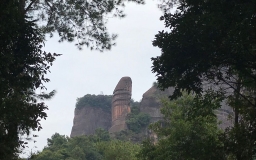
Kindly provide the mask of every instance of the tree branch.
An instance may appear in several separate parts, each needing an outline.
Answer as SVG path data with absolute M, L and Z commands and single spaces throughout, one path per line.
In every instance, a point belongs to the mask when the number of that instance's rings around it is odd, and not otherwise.
M 39 0 L 32 0 L 31 2 L 26 9 L 25 8 L 24 14 L 26 14 L 33 4 L 37 1 Z
M 221 80 L 226 84 L 232 88 L 236 93 L 237 91 L 237 94 L 243 98 L 245 99 L 243 100 L 245 100 L 251 105 L 254 107 L 256 105 L 252 103 L 254 102 L 252 102 L 244 95 L 239 92 L 238 91 L 237 89 L 224 79 L 222 78 Z M 239 84 L 238 82 L 237 84 Z

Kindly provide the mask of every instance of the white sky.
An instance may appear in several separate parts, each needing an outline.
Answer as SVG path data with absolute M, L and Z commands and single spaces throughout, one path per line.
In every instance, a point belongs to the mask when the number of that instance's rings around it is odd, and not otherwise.
M 108 27 L 110 33 L 117 33 L 118 37 L 116 41 L 117 45 L 113 47 L 111 51 L 101 53 L 96 51 L 91 51 L 85 48 L 81 51 L 77 49 L 75 45 L 71 43 L 58 43 L 57 37 L 47 41 L 45 50 L 49 52 L 55 52 L 63 55 L 57 58 L 51 69 L 51 74 L 46 75 L 52 81 L 46 84 L 48 91 L 57 90 L 57 93 L 54 98 L 46 102 L 49 108 L 47 112 L 48 118 L 41 123 L 43 128 L 40 132 L 35 132 L 39 137 L 35 138 L 36 143 L 30 142 L 29 147 L 25 151 L 29 152 L 31 151 L 42 150 L 47 143 L 47 138 L 49 138 L 56 132 L 61 134 L 70 136 L 73 123 L 74 113 L 76 98 L 84 96 L 86 94 L 99 94 L 102 92 L 107 95 L 111 95 L 120 78 L 124 76 L 130 76 L 132 80 L 132 98 L 137 101 L 141 100 L 143 93 L 147 91 L 152 85 L 152 83 L 156 80 L 155 76 L 151 71 L 152 62 L 150 58 L 160 55 L 160 49 L 152 46 L 152 42 L 155 34 L 164 29 L 163 21 L 159 21 L 159 17 L 163 14 L 157 7 L 157 1 L 146 1 L 146 5 L 138 5 L 131 3 L 127 4 L 125 8 L 126 17 L 122 19 L 114 18 L 109 20 Z

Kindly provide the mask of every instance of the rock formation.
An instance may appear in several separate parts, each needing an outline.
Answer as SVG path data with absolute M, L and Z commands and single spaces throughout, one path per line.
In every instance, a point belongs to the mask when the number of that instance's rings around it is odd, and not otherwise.
M 114 89 L 112 101 L 112 126 L 109 130 L 110 133 L 119 132 L 119 131 L 127 129 L 127 126 L 125 121 L 126 117 L 127 114 L 130 113 L 130 104 L 132 88 L 132 82 L 130 77 L 122 77 L 118 83 L 115 89 Z
M 96 129 L 101 128 L 107 130 L 111 133 L 119 132 L 123 130 L 127 129 L 126 120 L 126 116 L 131 111 L 130 107 L 132 88 L 132 81 L 130 77 L 122 77 L 115 88 L 113 92 L 112 102 L 111 100 L 111 96 L 106 96 L 104 99 L 104 96 L 87 95 L 83 96 L 88 98 L 83 100 L 85 101 L 79 101 L 75 110 L 75 115 L 72 128 L 71 137 L 82 135 L 89 135 L 94 134 Z M 155 84 L 150 89 L 143 94 L 143 97 L 139 107 L 141 112 L 150 115 L 151 119 L 151 123 L 161 120 L 163 116 L 160 111 L 161 105 L 161 97 L 166 97 L 172 94 L 174 90 L 173 88 L 169 88 L 164 91 L 159 90 Z M 215 111 L 215 113 L 217 116 L 218 120 L 222 122 L 219 126 L 220 128 L 224 129 L 227 127 L 232 125 L 232 121 L 228 120 L 229 115 L 232 114 L 232 109 L 227 105 L 223 102 L 221 108 Z
M 162 115 L 160 111 L 161 107 L 160 98 L 163 97 L 167 97 L 172 94 L 174 90 L 173 88 L 169 88 L 164 91 L 160 91 L 156 86 L 152 86 L 149 90 L 144 93 L 143 96 L 142 100 L 140 104 L 140 110 L 141 112 L 149 114 L 151 118 L 151 123 L 161 120 L 163 115 Z M 226 128 L 233 125 L 232 120 L 230 120 L 230 115 L 234 114 L 233 113 L 231 108 L 224 102 L 222 102 L 221 106 L 222 107 L 216 110 L 215 109 L 215 113 L 219 122 L 221 122 L 219 125 L 220 128 L 224 130 Z
M 174 90 L 173 88 L 169 88 L 164 91 L 159 91 L 161 90 L 157 89 L 156 85 L 154 85 L 147 91 L 143 94 L 143 96 L 142 100 L 140 104 L 140 111 L 144 113 L 149 114 L 151 118 L 151 121 L 152 123 L 157 121 L 161 119 L 162 119 L 162 115 L 160 111 L 161 105 L 160 101 L 161 97 L 167 97 L 172 94 Z
M 96 129 L 101 128 L 107 130 L 111 127 L 111 113 L 107 112 L 100 108 L 92 107 L 84 107 L 79 109 L 77 108 L 75 109 L 75 113 L 73 123 L 73 125 L 70 137 L 72 137 L 82 135 L 90 135 L 94 134 Z

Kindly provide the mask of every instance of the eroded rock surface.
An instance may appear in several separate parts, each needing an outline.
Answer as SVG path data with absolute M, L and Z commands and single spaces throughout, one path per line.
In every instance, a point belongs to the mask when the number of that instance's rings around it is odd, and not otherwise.
M 140 104 L 140 110 L 141 112 L 149 114 L 151 118 L 151 123 L 161 120 L 163 116 L 161 113 L 160 108 L 161 110 L 161 105 L 160 100 L 161 102 L 161 97 L 167 97 L 173 94 L 174 89 L 172 88 L 168 88 L 168 89 L 164 91 L 160 91 L 156 86 L 152 86 L 149 90 L 144 93 L 143 96 L 142 100 Z M 232 126 L 232 118 L 230 118 L 233 114 L 233 112 L 231 108 L 224 102 L 222 102 L 221 107 L 221 108 L 216 110 L 215 113 L 219 122 L 220 122 L 219 127 L 224 130 L 225 129 L 230 126 Z
M 76 107 L 73 123 L 73 125 L 70 137 L 72 137 L 82 135 L 90 135 L 94 134 L 96 129 L 101 128 L 107 130 L 111 127 L 111 113 L 105 111 L 100 108 L 94 107 L 84 107 L 80 109 L 77 109 Z
M 142 100 L 140 104 L 140 111 L 144 113 L 149 114 L 151 118 L 151 122 L 155 122 L 163 118 L 161 117 L 163 116 L 160 111 L 161 105 L 160 100 L 161 102 L 161 98 L 166 97 L 167 97 L 173 93 L 174 89 L 172 88 L 167 89 L 164 91 L 160 91 L 156 86 L 152 86 L 149 90 L 144 93 L 143 96 Z
M 113 93 L 112 104 L 112 126 L 109 130 L 110 133 L 118 132 L 123 130 L 127 129 L 127 126 L 125 120 L 128 113 L 130 113 L 130 104 L 132 89 L 132 81 L 130 77 L 122 77 L 115 88 Z
M 96 129 L 101 128 L 107 130 L 111 133 L 119 132 L 128 128 L 125 121 L 128 113 L 130 113 L 130 103 L 132 91 L 132 81 L 130 77 L 122 77 L 115 88 L 113 92 L 111 112 L 110 111 L 110 100 L 107 109 L 103 110 L 101 107 L 93 106 L 81 106 L 75 109 L 75 114 L 71 133 L 71 137 L 82 135 L 89 135 L 94 134 Z M 161 107 L 161 98 L 167 97 L 173 93 L 174 89 L 172 88 L 167 89 L 164 91 L 160 91 L 154 84 L 150 89 L 143 94 L 143 97 L 139 107 L 141 112 L 144 113 L 149 114 L 151 118 L 151 123 L 161 120 L 163 116 L 160 111 Z M 215 113 L 217 116 L 218 120 L 222 122 L 219 126 L 220 128 L 224 129 L 232 125 L 233 121 L 228 119 L 233 113 L 231 108 L 223 102 L 221 108 L 215 111 Z

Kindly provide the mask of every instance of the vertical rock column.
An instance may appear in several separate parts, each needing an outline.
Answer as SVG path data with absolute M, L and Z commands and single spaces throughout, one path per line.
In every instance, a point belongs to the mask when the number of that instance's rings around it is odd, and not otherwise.
M 112 126 L 109 130 L 110 133 L 118 132 L 123 130 L 127 129 L 127 126 L 125 120 L 128 113 L 130 113 L 130 104 L 132 88 L 132 82 L 130 77 L 122 77 L 118 83 L 113 93 L 112 104 Z

